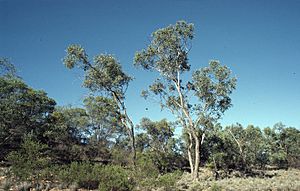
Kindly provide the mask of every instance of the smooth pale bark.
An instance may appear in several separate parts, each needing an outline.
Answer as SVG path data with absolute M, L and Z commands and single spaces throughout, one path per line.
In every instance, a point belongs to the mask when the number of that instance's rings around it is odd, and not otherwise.
M 193 137 L 190 129 L 187 128 L 187 125 L 184 119 L 182 117 L 180 120 L 182 124 L 183 128 L 187 130 L 187 132 L 189 140 L 187 149 L 188 159 L 190 167 L 191 173 L 192 175 L 194 172 L 194 161 L 192 156 L 193 142 Z
M 118 96 L 114 91 L 113 94 L 114 99 L 119 106 L 122 111 L 124 116 L 125 116 L 125 119 L 122 119 L 121 121 L 123 125 L 124 125 L 127 130 L 130 137 L 131 142 L 132 158 L 132 162 L 135 167 L 136 163 L 136 149 L 135 140 L 134 125 L 132 121 L 129 117 L 127 113 L 127 111 L 124 102 L 122 102 Z
M 176 88 L 180 99 L 180 103 L 178 103 L 178 105 L 181 109 L 186 119 L 187 117 L 188 123 L 188 130 L 190 142 L 188 149 L 188 154 L 189 162 L 191 170 L 191 173 L 194 180 L 198 179 L 199 174 L 200 158 L 200 143 L 199 138 L 197 134 L 197 132 L 195 128 L 195 124 L 194 121 L 193 121 L 188 109 L 187 110 L 187 105 L 184 100 L 183 95 L 181 91 L 180 78 L 180 72 L 177 73 L 177 78 L 174 82 Z M 192 153 L 193 142 L 195 142 L 194 154 L 194 158 L 193 160 L 191 151 Z
M 193 141 L 193 139 L 191 134 L 189 131 L 188 135 L 189 133 L 189 140 L 190 142 L 188 148 L 188 156 L 191 172 L 191 174 L 194 174 L 194 168 L 192 156 Z
M 133 154 L 132 159 L 132 160 L 134 167 L 136 164 L 136 150 L 135 139 L 134 126 L 131 120 L 130 119 L 131 124 L 130 122 L 131 126 L 130 124 L 131 128 L 130 126 L 131 133 L 131 137 L 132 151 L 132 156 Z
M 195 142 L 195 163 L 194 168 L 193 179 L 196 180 L 198 178 L 199 174 L 200 158 L 200 142 L 198 137 L 196 133 L 192 133 L 195 135 L 193 135 Z
M 244 152 L 240 143 L 236 138 L 232 132 L 231 131 L 230 129 L 229 131 L 230 133 L 237 144 L 239 148 L 240 155 L 241 155 L 244 168 L 246 168 L 246 159 L 244 153 Z

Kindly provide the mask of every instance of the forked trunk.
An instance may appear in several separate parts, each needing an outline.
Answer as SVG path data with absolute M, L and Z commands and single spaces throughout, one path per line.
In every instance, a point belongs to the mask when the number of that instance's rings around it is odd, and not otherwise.
M 200 140 L 197 133 L 195 131 L 193 134 L 193 137 L 195 141 L 195 150 L 194 148 L 195 153 L 195 157 L 194 170 L 193 169 L 192 174 L 193 180 L 197 180 L 199 177 L 200 158 L 201 151 L 201 147 L 204 141 L 205 137 L 205 133 L 203 133 L 201 137 L 201 142 Z

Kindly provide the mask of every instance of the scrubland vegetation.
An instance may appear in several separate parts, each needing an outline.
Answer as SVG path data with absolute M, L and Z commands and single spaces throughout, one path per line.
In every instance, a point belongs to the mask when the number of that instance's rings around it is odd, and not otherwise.
M 135 66 L 158 73 L 160 77 L 141 93 L 144 98 L 155 100 L 161 108 L 169 111 L 177 118 L 176 122 L 165 119 L 154 121 L 147 117 L 141 119 L 139 124 L 134 124 L 127 110 L 126 99 L 126 90 L 133 78 L 123 71 L 121 65 L 114 56 L 107 54 L 96 55 L 92 61 L 87 55 L 84 48 L 79 45 L 70 45 L 63 60 L 66 67 L 72 69 L 78 68 L 84 72 L 83 86 L 90 90 L 90 95 L 83 100 L 84 107 L 57 106 L 55 100 L 49 98 L 45 92 L 31 88 L 18 76 L 14 67 L 9 60 L 2 58 L 0 62 L 1 69 L 0 86 L 0 155 L 1 167 L 0 182 L 2 190 L 76 190 L 80 189 L 108 191 L 149 190 L 300 190 L 300 132 L 297 128 L 278 123 L 271 127 L 258 127 L 251 124 L 245 127 L 238 123 L 224 127 L 217 122 L 232 105 L 230 95 L 235 90 L 237 81 L 228 68 L 215 60 L 210 61 L 208 66 L 191 72 L 188 57 L 194 33 L 194 25 L 181 21 L 152 33 L 152 40 L 146 49 L 137 52 L 134 59 Z M 174 136 L 175 128 L 183 128 L 181 137 Z M 185 72 L 191 75 L 191 79 L 186 80 Z

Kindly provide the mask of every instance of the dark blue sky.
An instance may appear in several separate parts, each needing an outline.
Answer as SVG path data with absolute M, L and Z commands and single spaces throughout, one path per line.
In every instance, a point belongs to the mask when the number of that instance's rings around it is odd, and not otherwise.
M 195 37 L 190 55 L 190 62 L 194 69 L 206 66 L 210 59 L 219 59 L 223 64 L 228 65 L 238 79 L 238 86 L 232 97 L 234 106 L 226 112 L 221 122 L 226 125 L 238 122 L 244 125 L 252 124 L 264 127 L 271 126 L 275 123 L 281 121 L 285 124 L 300 128 L 300 0 L 243 0 L 206 0 L 127 0 L 111 1 L 75 0 L 0 0 L 0 56 L 7 57 L 18 67 L 19 73 L 28 84 L 34 88 L 44 90 L 61 105 L 71 104 L 78 106 L 82 105 L 82 99 L 88 92 L 81 87 L 82 77 L 82 72 L 66 70 L 61 61 L 65 53 L 65 48 L 72 43 L 78 43 L 85 47 L 90 56 L 100 53 L 112 53 L 119 59 L 125 71 L 136 78 L 130 85 L 127 95 L 127 106 L 136 123 L 145 115 L 155 120 L 171 116 L 166 112 L 160 112 L 159 106 L 146 101 L 139 97 L 140 91 L 154 79 L 154 75 L 134 68 L 132 64 L 134 53 L 147 45 L 151 33 L 157 29 L 174 23 L 182 19 L 195 24 Z

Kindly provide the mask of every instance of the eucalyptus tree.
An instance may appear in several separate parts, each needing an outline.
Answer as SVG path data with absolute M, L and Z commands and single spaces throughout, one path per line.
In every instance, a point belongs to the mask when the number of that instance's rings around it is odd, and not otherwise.
M 142 129 L 145 133 L 145 134 L 148 138 L 149 142 L 149 146 L 151 150 L 158 151 L 162 151 L 166 153 L 173 148 L 169 148 L 171 140 L 173 139 L 174 133 L 174 127 L 172 127 L 170 123 L 165 119 L 156 122 L 152 121 L 148 118 L 143 118 L 138 126 L 138 128 Z
M 264 134 L 266 138 L 266 144 L 268 148 L 268 152 L 270 156 L 270 162 L 272 165 L 276 165 L 281 168 L 282 167 L 299 167 L 300 165 L 300 130 L 294 127 L 288 127 L 280 122 L 274 125 L 272 129 L 268 127 L 264 129 Z
M 136 127 L 143 131 L 139 135 L 138 133 L 137 145 L 139 145 L 139 150 L 142 150 L 144 155 L 148 156 L 149 159 L 153 162 L 160 172 L 169 172 L 175 169 L 181 168 L 183 164 L 186 160 L 183 159 L 180 148 L 180 144 L 179 139 L 175 138 L 174 134 L 175 128 L 174 124 L 169 122 L 165 119 L 158 121 L 153 121 L 148 118 L 142 118 L 141 123 Z
M 63 61 L 66 67 L 72 70 L 75 66 L 83 70 L 85 74 L 83 86 L 89 89 L 95 93 L 100 93 L 104 97 L 103 101 L 107 103 L 113 101 L 116 107 L 117 107 L 119 118 L 122 124 L 126 129 L 129 136 L 131 140 L 131 144 L 133 163 L 135 162 L 136 156 L 134 129 L 134 125 L 127 113 L 127 109 L 125 105 L 125 94 L 130 81 L 133 79 L 123 71 L 120 64 L 115 57 L 109 54 L 101 54 L 95 56 L 92 62 L 89 59 L 83 47 L 79 45 L 71 45 L 66 49 L 67 54 L 64 58 Z
M 53 113 L 56 103 L 53 99 L 49 98 L 45 92 L 33 89 L 27 85 L 20 79 L 16 78 L 12 78 L 0 77 L 0 151 L 0 159 L 4 159 L 4 158 L 8 152 L 19 149 L 23 138 L 26 134 L 31 133 L 39 139 L 44 139 L 44 134 L 47 129 L 52 126 L 49 123 L 51 118 L 51 114 Z
M 90 119 L 90 125 L 89 132 L 90 130 L 91 141 L 97 142 L 101 142 L 107 144 L 109 144 L 109 142 L 114 141 L 118 135 L 119 134 L 126 133 L 122 127 L 122 124 L 120 124 L 118 112 L 118 108 L 114 101 L 111 99 L 100 96 L 90 96 L 84 99 L 84 104 Z
M 65 106 L 63 107 L 56 107 L 51 117 L 51 128 L 47 129 L 44 135 L 47 139 L 47 143 L 51 149 L 51 153 L 53 157 L 52 161 L 61 162 L 70 162 L 74 160 L 82 160 L 85 155 L 84 149 L 86 145 L 88 139 L 87 135 L 89 126 L 89 118 L 85 109 L 81 108 L 78 108 L 70 106 Z
M 214 122 L 221 117 L 224 112 L 231 106 L 231 100 L 229 96 L 235 88 L 236 84 L 236 79 L 231 76 L 231 72 L 226 66 L 222 66 L 219 62 L 214 60 L 209 63 L 209 66 L 197 70 L 192 73 L 192 79 L 184 81 L 183 74 L 190 72 L 191 66 L 188 61 L 188 54 L 191 49 L 191 41 L 194 36 L 194 25 L 183 21 L 178 21 L 175 25 L 171 25 L 165 28 L 160 29 L 152 33 L 152 39 L 147 48 L 140 51 L 135 54 L 134 63 L 137 66 L 150 71 L 157 71 L 161 76 L 152 83 L 147 90 L 142 92 L 142 96 L 146 98 L 150 96 L 159 98 L 158 100 L 162 108 L 167 108 L 177 117 L 184 129 L 186 129 L 189 136 L 188 149 L 188 157 L 192 175 L 196 180 L 198 177 L 198 171 L 200 163 L 200 148 L 204 141 L 206 130 L 212 127 Z
M 14 65 L 10 62 L 8 58 L 0 57 L 0 76 L 7 78 L 18 78 L 17 73 L 17 71 Z

